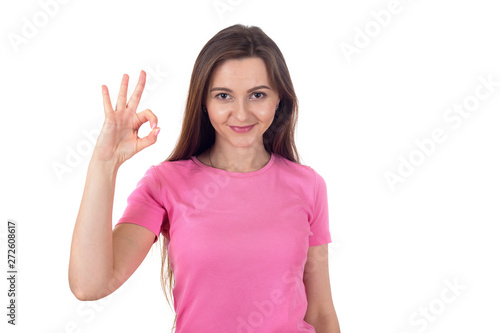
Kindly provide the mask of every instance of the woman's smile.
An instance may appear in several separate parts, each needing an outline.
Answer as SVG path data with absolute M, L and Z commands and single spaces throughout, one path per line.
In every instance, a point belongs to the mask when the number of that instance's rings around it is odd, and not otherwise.
M 244 126 L 243 127 L 239 126 L 230 126 L 231 129 L 237 133 L 246 133 L 253 129 L 255 125 L 254 123 L 254 125 Z

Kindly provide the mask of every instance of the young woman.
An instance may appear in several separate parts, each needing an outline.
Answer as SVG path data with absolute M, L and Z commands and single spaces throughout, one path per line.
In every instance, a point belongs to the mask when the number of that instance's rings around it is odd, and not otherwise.
M 117 171 L 122 164 L 138 152 L 156 142 L 159 130 L 157 117 L 150 110 L 136 111 L 147 77 L 142 70 L 135 90 L 127 104 L 128 76 L 124 74 L 115 110 L 111 104 L 107 87 L 103 86 L 105 121 L 90 161 L 84 192 L 73 235 L 69 268 L 69 281 L 72 292 L 79 300 L 96 300 L 108 295 L 121 286 L 137 268 L 158 238 L 162 247 L 162 286 L 166 296 L 166 281 L 173 293 L 176 318 L 174 325 L 177 333 L 204 332 L 301 332 L 336 333 L 340 330 L 331 295 L 328 267 L 328 245 L 331 241 L 329 227 L 326 182 L 312 167 L 299 164 L 294 138 L 298 110 L 296 96 L 284 58 L 276 44 L 259 28 L 234 25 L 219 32 L 203 47 L 194 65 L 180 137 L 171 155 L 164 161 L 149 168 L 128 198 L 125 212 L 112 229 L 112 208 Z M 139 138 L 136 132 L 147 121 L 153 129 L 147 137 Z

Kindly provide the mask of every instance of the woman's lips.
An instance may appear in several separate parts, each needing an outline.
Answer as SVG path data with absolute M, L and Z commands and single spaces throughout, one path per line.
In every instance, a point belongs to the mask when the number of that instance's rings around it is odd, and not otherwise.
M 234 126 L 230 126 L 230 128 L 234 131 L 238 133 L 245 133 L 251 130 L 255 125 L 254 123 L 254 125 L 244 126 L 245 127 Z

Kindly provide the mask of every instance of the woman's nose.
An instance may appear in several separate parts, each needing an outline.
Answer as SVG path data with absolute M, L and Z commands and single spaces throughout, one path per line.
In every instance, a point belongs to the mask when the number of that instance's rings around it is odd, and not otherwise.
M 248 105 L 244 102 L 246 101 L 236 101 L 238 102 L 234 103 L 233 110 L 233 116 L 242 123 L 248 118 L 248 112 L 249 114 Z

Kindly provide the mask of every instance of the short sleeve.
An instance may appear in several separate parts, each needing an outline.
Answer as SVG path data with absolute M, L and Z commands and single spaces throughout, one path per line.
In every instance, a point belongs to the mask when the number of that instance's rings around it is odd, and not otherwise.
M 315 187 L 313 205 L 313 214 L 310 223 L 310 229 L 312 234 L 309 238 L 309 246 L 316 246 L 332 242 L 329 227 L 329 222 L 328 203 L 326 183 L 324 179 L 314 170 L 315 180 Z
M 154 242 L 157 241 L 162 228 L 162 224 L 167 217 L 167 212 L 160 199 L 161 191 L 161 185 L 156 173 L 155 166 L 149 167 L 145 174 L 138 182 L 136 187 L 127 199 L 127 205 L 122 216 L 115 225 L 122 223 L 132 223 L 143 226 L 152 231 L 156 236 Z

